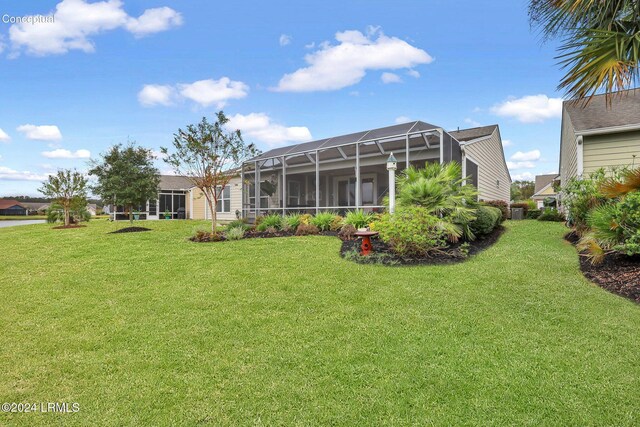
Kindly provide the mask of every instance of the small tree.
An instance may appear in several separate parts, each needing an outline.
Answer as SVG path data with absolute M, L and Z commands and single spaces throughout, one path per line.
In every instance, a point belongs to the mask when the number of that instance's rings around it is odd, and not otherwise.
M 116 205 L 123 205 L 129 210 L 129 221 L 133 223 L 133 213 L 134 207 L 144 204 L 150 199 L 157 199 L 160 178 L 158 169 L 154 165 L 155 157 L 150 149 L 136 146 L 133 142 L 124 147 L 120 144 L 114 146 L 106 153 L 102 155 L 101 161 L 92 161 L 93 168 L 88 173 L 97 177 L 97 184 L 91 189 L 106 202 L 111 201 Z
M 239 167 L 245 159 L 255 156 L 259 153 L 254 144 L 245 144 L 242 138 L 240 130 L 228 131 L 224 129 L 229 120 L 221 110 L 216 115 L 216 123 L 210 123 L 204 116 L 201 122 L 196 125 L 188 125 L 186 130 L 180 129 L 174 136 L 173 146 L 174 152 L 170 154 L 168 149 L 164 147 L 160 149 L 165 156 L 165 162 L 172 166 L 175 172 L 188 178 L 204 195 L 212 216 L 212 232 L 216 232 L 217 215 L 216 207 L 223 191 L 235 174 L 235 170 Z
M 72 171 L 68 170 L 59 170 L 56 175 L 50 175 L 47 180 L 43 182 L 42 187 L 37 190 L 47 197 L 52 199 L 61 206 L 64 214 L 64 226 L 70 225 L 71 219 L 70 213 L 73 207 L 86 206 L 87 202 L 87 180 L 83 175 L 76 171 Z

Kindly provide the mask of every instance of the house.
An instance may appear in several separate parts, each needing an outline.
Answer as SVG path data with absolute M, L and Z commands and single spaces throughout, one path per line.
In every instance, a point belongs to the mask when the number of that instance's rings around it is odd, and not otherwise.
M 558 174 L 553 174 L 537 175 L 535 178 L 535 186 L 534 193 L 532 198 L 536 203 L 538 209 L 541 209 L 545 207 L 545 201 L 550 199 L 557 200 L 557 193 L 554 187 L 554 184 L 559 177 Z
M 561 185 L 566 185 L 571 178 L 587 176 L 591 173 L 601 168 L 622 167 L 632 167 L 637 165 L 640 160 L 640 90 L 630 90 L 616 93 L 609 107 L 605 95 L 594 96 L 586 107 L 569 101 L 563 102 L 560 159 L 559 165 Z
M 21 203 L 15 200 L 0 199 L 0 216 L 17 215 L 28 215 L 28 208 Z
M 161 175 L 160 179 L 158 197 L 154 200 L 149 200 L 145 204 L 134 209 L 134 214 L 138 214 L 139 219 L 159 220 L 172 219 L 211 219 L 212 215 L 203 193 L 197 188 L 193 184 L 187 177 L 171 175 Z M 217 219 L 221 221 L 230 221 L 235 219 L 240 215 L 241 201 L 241 185 L 239 177 L 234 177 L 231 182 L 223 191 L 217 207 Z M 106 206 L 102 209 L 109 212 L 113 219 L 120 220 L 129 220 L 129 213 L 124 206 Z
M 50 205 L 50 203 L 46 202 L 22 202 L 21 204 L 23 205 L 28 209 L 29 215 L 40 214 L 45 214 L 47 209 Z
M 91 215 L 92 216 L 96 216 L 98 208 L 96 204 L 90 203 L 88 204 L 87 205 L 87 210 Z
M 386 162 L 391 152 L 398 161 L 399 171 L 409 166 L 422 167 L 429 162 L 444 162 L 456 161 L 462 164 L 463 173 L 478 190 L 480 199 L 509 201 L 511 180 L 504 156 L 499 129 L 497 125 L 447 132 L 442 127 L 419 121 L 352 133 L 274 149 L 260 155 L 244 163 L 240 172 L 242 216 L 251 218 L 256 216 L 274 212 L 284 214 L 294 212 L 315 213 L 326 209 L 343 213 L 348 210 L 361 208 L 368 211 L 382 210 L 388 191 L 389 182 Z M 231 205 L 237 196 L 237 184 L 230 191 Z

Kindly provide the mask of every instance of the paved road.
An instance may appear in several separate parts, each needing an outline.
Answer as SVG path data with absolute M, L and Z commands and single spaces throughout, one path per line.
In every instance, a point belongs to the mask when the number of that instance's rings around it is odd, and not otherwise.
M 45 220 L 7 220 L 5 221 L 0 221 L 0 228 L 10 227 L 13 226 L 17 226 L 33 224 L 45 223 Z

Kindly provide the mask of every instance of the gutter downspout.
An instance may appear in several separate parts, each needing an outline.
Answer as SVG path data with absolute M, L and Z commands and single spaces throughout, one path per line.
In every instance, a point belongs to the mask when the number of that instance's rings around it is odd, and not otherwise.
M 584 170 L 584 144 L 583 146 L 584 141 L 583 137 L 584 136 L 580 135 L 576 137 L 577 151 L 577 174 L 579 178 L 583 178 L 582 177 Z

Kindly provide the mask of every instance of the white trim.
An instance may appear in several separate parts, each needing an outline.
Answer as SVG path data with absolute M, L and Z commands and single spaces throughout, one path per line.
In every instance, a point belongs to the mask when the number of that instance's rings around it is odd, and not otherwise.
M 194 203 L 193 191 L 191 189 L 190 192 L 190 201 L 189 218 L 192 219 L 193 219 Z
M 481 142 L 492 138 L 493 132 L 492 133 L 492 134 L 485 136 L 469 140 L 462 142 L 458 143 L 462 146 L 464 146 L 473 144 L 477 142 Z
M 582 135 L 576 136 L 577 163 L 577 173 L 578 177 L 582 177 L 584 170 L 584 139 Z
M 635 124 L 631 124 L 615 126 L 606 127 L 593 129 L 589 129 L 581 131 L 575 131 L 576 136 L 585 136 L 612 133 L 630 131 L 640 130 L 640 123 Z

